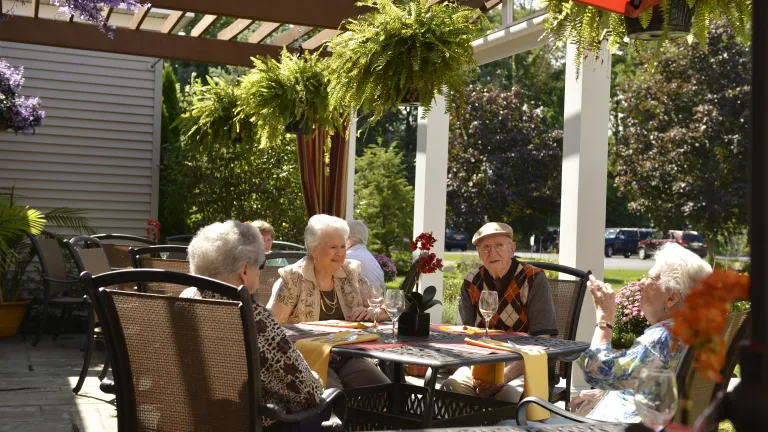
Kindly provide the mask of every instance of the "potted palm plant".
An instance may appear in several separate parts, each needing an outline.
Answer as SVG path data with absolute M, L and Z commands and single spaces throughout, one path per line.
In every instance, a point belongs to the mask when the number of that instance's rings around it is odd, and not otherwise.
M 279 61 L 271 58 L 254 58 L 254 68 L 242 80 L 239 90 L 240 96 L 241 116 L 251 121 L 256 127 L 258 138 L 263 146 L 280 141 L 286 132 L 301 135 L 310 134 L 315 127 L 331 131 L 338 129 L 342 123 L 346 110 L 332 110 L 329 101 L 327 68 L 326 61 L 316 53 L 295 54 L 284 50 Z
M 428 0 L 364 0 L 357 4 L 372 7 L 372 11 L 355 19 L 350 19 L 346 26 L 347 31 L 340 33 L 328 43 L 334 54 L 329 61 L 333 79 L 330 85 L 332 106 L 361 108 L 364 114 L 371 114 L 371 124 L 402 103 L 420 103 L 426 116 L 436 95 L 442 93 L 451 101 L 454 95 L 459 110 L 464 104 L 464 90 L 470 80 L 478 71 L 471 42 L 482 35 L 487 23 L 485 16 L 478 10 L 450 2 L 433 3 Z
M 634 16 L 632 4 L 641 4 L 649 1 L 625 0 L 626 12 L 617 14 L 617 9 L 600 8 L 594 5 L 603 5 L 607 2 L 594 0 L 544 0 L 548 13 L 545 24 L 548 32 L 560 43 L 571 43 L 577 48 L 574 54 L 576 65 L 579 66 L 585 52 L 595 53 L 599 51 L 603 42 L 607 40 L 608 46 L 612 53 L 621 46 L 626 45 L 625 38 L 643 42 L 656 42 L 657 52 L 668 41 L 688 35 L 697 40 L 702 47 L 706 47 L 708 30 L 712 21 L 727 21 L 737 36 L 744 42 L 750 41 L 749 29 L 752 18 L 752 0 L 650 0 L 655 6 L 646 9 L 638 16 Z
M 22 319 L 25 314 L 29 301 L 20 299 L 22 279 L 27 268 L 34 258 L 34 252 L 26 234 L 39 235 L 48 222 L 69 229 L 84 233 L 93 233 L 86 218 L 82 216 L 83 210 L 68 208 L 57 208 L 45 213 L 17 203 L 13 188 L 7 191 L 0 192 L 0 337 L 12 336 L 17 333 Z

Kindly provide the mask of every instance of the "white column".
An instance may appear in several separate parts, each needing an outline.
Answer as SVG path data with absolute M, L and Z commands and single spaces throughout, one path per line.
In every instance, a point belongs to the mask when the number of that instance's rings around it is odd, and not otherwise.
M 422 119 L 423 108 L 419 108 L 415 181 L 414 220 L 414 237 L 423 232 L 432 232 L 437 241 L 433 251 L 440 258 L 444 258 L 444 246 L 446 207 L 446 191 L 448 156 L 449 115 L 445 112 L 446 102 L 444 96 L 437 96 L 430 113 L 426 119 Z M 420 276 L 420 282 L 421 290 L 432 285 L 437 288 L 436 298 L 442 300 L 443 296 L 443 273 L 439 271 L 432 274 Z M 436 306 L 427 311 L 431 314 L 431 322 L 436 323 L 442 322 L 442 307 Z
M 502 7 L 501 11 L 502 23 L 501 27 L 504 28 L 508 27 L 514 20 L 514 0 L 502 0 Z
M 354 207 L 354 193 L 355 171 L 356 147 L 356 129 L 357 123 L 356 110 L 352 109 L 350 113 L 350 120 L 348 142 L 347 180 L 346 191 L 346 213 L 345 220 L 351 220 L 355 217 L 353 215 Z
M 603 48 L 596 59 L 592 54 L 583 59 L 577 81 L 574 57 L 574 46 L 569 44 L 567 48 L 564 123 L 560 235 L 560 264 L 592 272 L 597 279 L 602 279 L 604 272 L 604 259 L 603 255 L 606 207 L 606 189 L 609 122 L 611 61 L 610 53 Z M 582 308 L 576 340 L 590 341 L 594 332 L 595 322 L 595 310 L 590 296 L 587 292 Z M 580 369 L 574 368 L 573 378 L 575 385 L 581 386 L 585 384 Z

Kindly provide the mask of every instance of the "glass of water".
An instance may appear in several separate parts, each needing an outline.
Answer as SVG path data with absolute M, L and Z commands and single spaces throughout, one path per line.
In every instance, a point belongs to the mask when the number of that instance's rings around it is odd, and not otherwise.
M 485 289 L 482 291 L 478 303 L 479 309 L 484 318 L 486 330 L 484 340 L 488 340 L 489 338 L 488 332 L 489 322 L 498 309 L 499 303 L 498 292 Z
M 395 331 L 398 318 L 405 311 L 405 301 L 403 292 L 399 289 L 391 289 L 386 291 L 385 302 L 385 307 L 392 320 L 392 338 L 384 341 L 388 343 L 393 343 L 397 342 L 396 332 Z
M 372 285 L 371 296 L 368 301 L 369 307 L 372 311 L 373 315 L 374 328 L 378 327 L 378 313 L 381 308 L 383 304 L 383 287 L 376 285 Z
M 636 408 L 643 424 L 654 431 L 658 432 L 664 429 L 674 417 L 677 411 L 678 399 L 678 392 L 675 372 L 657 369 L 643 369 L 635 387 L 634 398 Z

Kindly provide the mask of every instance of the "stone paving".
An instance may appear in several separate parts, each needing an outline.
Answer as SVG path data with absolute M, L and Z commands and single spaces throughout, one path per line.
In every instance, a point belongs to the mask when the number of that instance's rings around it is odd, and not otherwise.
M 25 342 L 20 336 L 0 340 L 0 432 L 54 432 L 117 431 L 117 424 L 114 396 L 100 392 L 97 376 L 103 364 L 104 352 L 96 350 L 93 354 L 89 374 L 78 396 L 71 392 L 82 366 L 84 338 L 82 334 L 63 334 L 55 342 L 50 335 L 45 335 L 37 347 L 32 347 L 28 338 Z

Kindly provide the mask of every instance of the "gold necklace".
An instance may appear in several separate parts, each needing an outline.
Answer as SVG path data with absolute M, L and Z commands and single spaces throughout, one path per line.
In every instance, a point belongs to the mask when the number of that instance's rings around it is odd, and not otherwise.
M 321 297 L 321 307 L 323 311 L 327 314 L 331 314 L 331 313 L 335 312 L 338 303 L 338 299 L 335 290 L 332 290 L 333 300 L 334 301 L 330 301 L 323 295 L 323 291 L 320 291 Z M 325 303 L 327 303 L 330 308 L 332 308 L 330 312 L 326 310 Z

